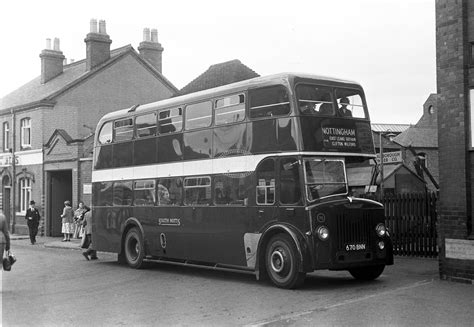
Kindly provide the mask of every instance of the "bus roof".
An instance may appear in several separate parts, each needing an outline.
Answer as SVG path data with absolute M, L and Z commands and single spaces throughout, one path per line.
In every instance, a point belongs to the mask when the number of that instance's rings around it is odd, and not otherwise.
M 137 106 L 135 105 L 136 108 L 135 113 L 162 108 L 167 108 L 208 98 L 235 91 L 235 92 L 256 86 L 274 85 L 275 84 L 287 83 L 294 78 L 310 79 L 322 82 L 327 82 L 360 87 L 359 83 L 352 81 L 340 79 L 332 77 L 323 76 L 300 73 L 281 73 L 277 74 L 259 77 L 200 91 L 180 96 L 170 98 L 150 103 Z M 131 108 L 123 109 L 108 113 L 102 117 L 98 125 L 99 127 L 102 122 L 126 116 Z

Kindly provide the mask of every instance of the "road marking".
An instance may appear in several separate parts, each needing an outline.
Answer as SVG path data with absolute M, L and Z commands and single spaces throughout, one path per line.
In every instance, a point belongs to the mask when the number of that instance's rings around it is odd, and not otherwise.
M 258 322 L 245 325 L 245 327 L 259 327 L 274 323 L 285 320 L 289 320 L 299 318 L 320 311 L 326 311 L 335 308 L 359 302 L 365 301 L 369 299 L 384 295 L 396 293 L 402 291 L 419 287 L 433 283 L 434 279 L 429 280 L 424 280 L 405 286 L 401 287 L 391 290 L 369 295 L 361 297 L 354 299 L 345 300 L 341 302 L 310 310 L 283 315 L 277 318 L 273 318 L 268 320 Z

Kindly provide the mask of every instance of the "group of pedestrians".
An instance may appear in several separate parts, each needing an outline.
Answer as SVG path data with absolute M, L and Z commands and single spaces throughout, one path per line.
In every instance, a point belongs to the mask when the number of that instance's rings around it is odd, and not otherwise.
M 63 242 L 71 241 L 71 237 L 78 238 L 82 238 L 81 247 L 87 249 L 81 254 L 88 260 L 94 260 L 98 259 L 97 252 L 93 247 L 92 240 L 92 213 L 89 207 L 84 204 L 84 202 L 79 202 L 78 207 L 74 212 L 70 201 L 65 201 L 63 212 L 61 215 L 62 225 L 62 232 L 64 236 Z M 39 211 L 35 206 L 35 201 L 31 200 L 25 215 L 27 223 L 31 245 L 36 244 L 36 238 L 41 217 Z M 3 258 L 4 252 L 10 251 L 10 236 L 8 223 L 5 216 L 1 210 L 0 213 L 0 252 Z
M 71 240 L 71 236 L 78 238 L 82 237 L 81 247 L 87 250 L 81 254 L 88 260 L 94 260 L 98 259 L 96 251 L 93 249 L 92 238 L 92 221 L 91 223 L 92 213 L 89 207 L 84 204 L 84 202 L 79 202 L 78 207 L 74 212 L 69 201 L 65 201 L 63 212 L 61 216 L 62 220 L 62 232 L 64 235 L 63 243 Z

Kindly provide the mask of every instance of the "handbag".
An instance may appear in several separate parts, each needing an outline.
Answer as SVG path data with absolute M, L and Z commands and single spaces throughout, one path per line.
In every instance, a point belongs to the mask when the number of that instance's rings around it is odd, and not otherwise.
M 11 271 L 12 264 L 13 265 L 17 260 L 16 258 L 11 251 L 4 251 L 6 252 L 6 256 L 3 257 L 2 266 L 3 264 L 3 270 L 7 271 Z

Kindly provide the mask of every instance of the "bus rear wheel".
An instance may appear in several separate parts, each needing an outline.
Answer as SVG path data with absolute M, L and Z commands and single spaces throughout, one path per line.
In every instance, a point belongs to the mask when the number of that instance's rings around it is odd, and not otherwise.
M 349 269 L 349 272 L 355 279 L 368 281 L 373 280 L 374 280 L 380 276 L 384 270 L 385 266 L 386 265 L 378 265 L 376 266 L 372 266 L 364 267 Z
M 296 246 L 290 236 L 286 234 L 277 234 L 271 238 L 267 246 L 265 254 L 265 263 L 268 276 L 275 285 L 280 288 L 290 289 L 298 287 L 304 282 L 305 274 L 299 271 L 300 263 Z
M 144 267 L 144 262 L 143 262 L 145 254 L 143 236 L 140 231 L 137 227 L 132 227 L 127 233 L 125 238 L 124 247 L 125 260 L 128 265 L 133 268 L 138 269 Z

